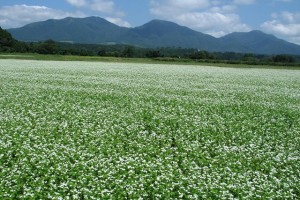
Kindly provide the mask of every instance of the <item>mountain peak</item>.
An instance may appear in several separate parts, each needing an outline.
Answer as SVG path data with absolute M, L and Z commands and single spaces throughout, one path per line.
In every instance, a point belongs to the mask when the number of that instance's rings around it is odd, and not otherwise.
M 173 22 L 162 20 L 158 19 L 154 19 L 145 24 L 143 25 L 153 24 L 162 25 L 166 24 L 175 25 L 179 26 L 179 25 Z
M 259 30 L 253 30 L 247 33 L 250 35 L 254 35 L 258 36 L 271 37 L 276 38 L 274 35 L 270 34 L 268 34 Z

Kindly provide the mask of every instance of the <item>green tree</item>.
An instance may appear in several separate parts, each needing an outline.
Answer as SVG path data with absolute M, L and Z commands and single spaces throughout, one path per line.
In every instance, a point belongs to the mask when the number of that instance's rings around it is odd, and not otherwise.
M 51 40 L 51 39 L 47 40 L 46 41 L 39 44 L 37 48 L 37 53 L 44 54 L 55 54 L 57 49 L 57 45 L 56 45 L 55 41 Z
M 106 56 L 106 49 L 105 48 L 101 48 L 98 52 L 97 55 L 100 56 Z
M 10 33 L 0 27 L 0 51 L 13 51 L 12 45 L 13 45 L 14 40 Z
M 288 63 L 294 63 L 295 61 L 294 57 L 289 55 L 277 55 L 272 57 L 273 62 Z
M 190 55 L 190 58 L 193 59 L 198 59 L 196 60 L 201 59 L 214 59 L 214 56 L 208 52 L 206 51 L 198 51 Z
M 133 57 L 134 55 L 134 48 L 131 46 L 126 46 L 124 50 L 123 51 L 122 56 L 125 57 Z
M 162 57 L 162 55 L 161 55 L 159 50 L 148 50 L 145 55 L 147 58 L 153 58 Z
M 254 61 L 255 59 L 253 54 L 251 53 L 248 53 L 244 54 L 244 55 L 242 59 L 244 61 Z

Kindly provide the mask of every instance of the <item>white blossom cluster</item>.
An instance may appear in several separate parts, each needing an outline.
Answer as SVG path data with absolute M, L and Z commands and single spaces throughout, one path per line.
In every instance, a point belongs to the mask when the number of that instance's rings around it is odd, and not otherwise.
M 227 68 L 196 66 L 85 62 L 39 61 L 0 60 L 0 199 L 243 199 L 300 199 L 300 70 L 237 68 Z

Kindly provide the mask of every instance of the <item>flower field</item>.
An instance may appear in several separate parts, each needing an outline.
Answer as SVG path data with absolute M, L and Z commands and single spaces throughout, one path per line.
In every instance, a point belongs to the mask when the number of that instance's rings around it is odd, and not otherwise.
M 0 60 L 0 199 L 300 199 L 300 70 L 237 68 L 174 65 L 86 62 Z

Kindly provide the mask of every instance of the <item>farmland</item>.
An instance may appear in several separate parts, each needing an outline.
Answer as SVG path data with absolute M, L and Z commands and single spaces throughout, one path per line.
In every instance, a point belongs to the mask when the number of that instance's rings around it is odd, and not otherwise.
M 206 66 L 155 64 L 64 61 L 48 61 L 16 60 L 7 59 L 0 62 L 0 199 L 202 199 L 300 199 L 300 70 L 210 67 Z

